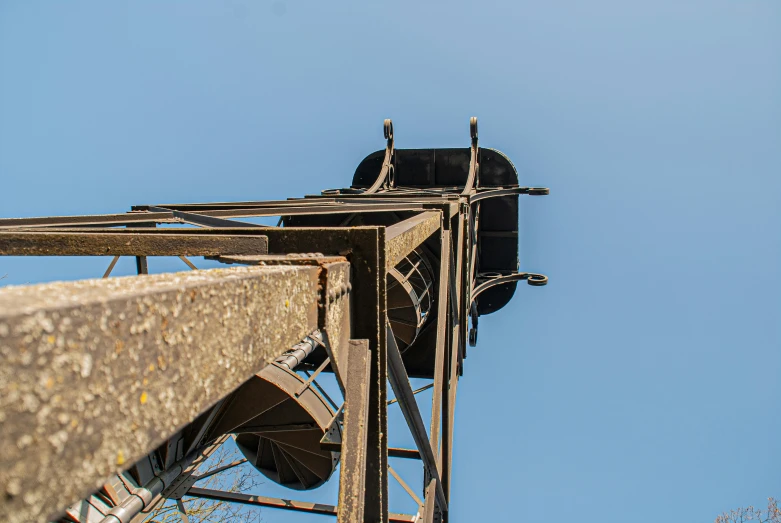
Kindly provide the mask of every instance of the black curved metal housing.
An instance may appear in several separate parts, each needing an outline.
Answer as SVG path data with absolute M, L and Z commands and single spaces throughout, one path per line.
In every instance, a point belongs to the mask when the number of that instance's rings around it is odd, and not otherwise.
M 517 171 L 508 157 L 498 150 L 487 148 L 478 148 L 480 216 L 478 231 L 478 265 L 480 272 L 487 272 L 507 274 L 518 272 L 519 267 L 518 244 L 518 193 L 493 197 L 484 197 L 482 190 L 486 195 L 493 189 L 513 189 L 519 187 Z M 440 149 L 395 149 L 395 187 L 404 196 L 403 188 L 409 189 L 459 193 L 468 181 L 471 155 L 471 148 L 444 148 Z M 372 186 L 383 168 L 387 150 L 380 150 L 366 156 L 357 167 L 352 180 L 352 189 L 364 189 Z M 493 287 L 482 293 L 477 307 L 480 315 L 490 314 L 504 307 L 513 297 L 516 287 L 515 280 Z

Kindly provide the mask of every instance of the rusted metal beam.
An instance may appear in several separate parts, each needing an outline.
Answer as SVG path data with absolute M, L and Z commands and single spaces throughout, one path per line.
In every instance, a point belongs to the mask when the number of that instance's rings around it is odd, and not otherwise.
M 160 223 L 176 223 L 181 221 L 174 217 L 173 212 L 131 212 L 122 214 L 41 217 L 21 218 L 6 218 L 0 219 L 0 228 L 35 227 L 53 227 L 98 225 L 102 226 L 125 225 L 148 221 Z
M 193 213 L 180 211 L 172 211 L 173 216 L 183 222 L 204 227 L 231 228 L 263 228 L 268 227 L 263 225 L 245 222 L 231 220 L 202 215 L 197 213 Z M 158 212 L 167 212 L 171 210 L 157 207 L 152 207 L 149 211 Z
M 516 188 L 483 190 L 473 194 L 469 195 L 468 200 L 470 204 L 474 203 L 481 200 L 492 198 L 511 196 L 524 195 L 540 196 L 549 194 L 549 189 L 540 187 L 514 187 Z
M 250 505 L 325 515 L 337 515 L 337 507 L 331 505 L 299 501 L 229 492 L 192 487 L 187 494 L 191 496 L 221 501 L 233 502 Z M 393 523 L 414 523 L 416 520 L 416 516 L 394 513 L 389 514 L 389 521 Z
M 386 203 L 400 204 L 409 203 L 426 203 L 441 204 L 442 202 L 455 201 L 459 199 L 459 195 L 451 193 L 441 193 L 422 190 L 420 192 L 412 193 L 405 192 L 401 193 L 388 192 L 374 195 L 358 194 L 341 194 L 337 196 L 309 195 L 303 198 L 292 198 L 285 200 L 248 201 L 238 202 L 177 203 L 172 203 L 152 205 L 137 205 L 132 207 L 134 212 L 143 211 L 151 211 L 156 209 L 175 210 L 201 213 L 208 210 L 255 209 L 293 207 L 309 206 L 318 207 L 326 205 L 361 204 L 369 204 L 374 205 Z
M 225 218 L 232 217 L 309 215 L 349 213 L 359 212 L 364 213 L 399 211 L 425 211 L 424 204 L 415 202 L 405 203 L 383 203 L 365 204 L 339 203 L 327 205 L 318 205 L 281 207 L 249 208 L 244 209 L 238 208 L 199 211 L 200 215 Z
M 344 423 L 342 433 L 341 458 L 341 467 L 338 502 L 339 506 L 338 523 L 364 523 L 366 463 L 367 433 L 369 410 L 369 386 L 371 357 L 367 341 L 351 340 L 348 346 L 347 357 L 342 360 L 348 367 L 341 370 L 345 378 Z
M 440 228 L 442 224 L 442 213 L 435 211 L 427 211 L 386 228 L 386 267 L 389 271 Z
M 21 230 L 7 231 L 0 231 L 0 255 L 27 256 L 98 256 L 102 255 L 121 256 L 127 255 L 142 256 L 217 256 L 223 254 L 265 254 L 268 250 L 268 242 L 266 236 L 257 235 L 207 234 L 188 232 L 169 233 L 167 229 L 155 229 L 151 229 L 102 232 L 64 231 L 46 232 Z
M 387 497 L 388 476 L 387 467 L 387 394 L 386 387 L 387 379 L 386 332 L 384 325 L 386 314 L 385 227 L 358 227 L 340 228 L 336 227 L 312 228 L 285 227 L 264 229 L 263 234 L 269 237 L 269 252 L 274 254 L 305 253 L 341 254 L 347 257 L 351 264 L 352 300 L 351 307 L 354 312 L 352 320 L 352 337 L 358 339 L 368 339 L 371 353 L 371 373 L 369 393 L 369 409 L 366 467 L 366 491 L 377 494 L 366 498 L 365 519 L 373 521 L 386 521 L 388 512 Z
M 421 523 L 435 523 L 435 517 L 437 513 L 435 501 L 436 498 L 437 484 L 436 480 L 432 478 L 425 478 L 426 484 L 424 491 L 425 501 L 422 510 L 422 519 Z
M 138 226 L 123 228 L 85 227 L 39 227 L 19 228 L 1 231 L 3 232 L 46 233 L 86 233 L 97 234 L 150 235 L 165 234 L 183 236 L 198 235 L 196 236 L 223 235 L 237 236 L 242 235 L 257 236 L 265 234 L 266 228 L 260 230 L 254 226 L 236 228 L 216 227 L 202 228 L 198 227 L 166 228 L 156 228 L 155 223 L 149 222 Z
M 428 390 L 434 387 L 435 383 L 429 383 L 431 384 L 424 385 L 424 386 L 417 389 L 413 390 L 413 394 L 417 394 L 426 390 Z M 398 402 L 398 399 L 395 398 L 388 401 L 387 404 L 389 406 L 393 404 Z M 390 453 L 390 448 L 389 451 Z
M 442 461 L 443 457 L 439 447 L 443 415 L 443 403 L 442 399 L 445 380 L 445 370 L 449 338 L 450 324 L 453 318 L 450 314 L 451 306 L 449 299 L 451 260 L 451 231 L 443 228 L 440 232 L 440 244 L 441 248 L 438 290 L 438 318 L 436 342 L 434 376 L 434 391 L 432 395 L 432 405 L 429 429 L 431 449 L 435 452 L 437 470 L 441 477 L 444 469 Z M 434 523 L 437 510 L 435 501 L 437 494 L 437 480 L 427 474 L 425 479 L 423 515 L 423 523 Z
M 421 460 L 419 451 L 415 449 L 395 448 L 388 448 L 388 456 L 396 458 Z
M 319 265 L 347 260 L 342 256 L 324 255 L 315 253 L 307 254 L 283 255 L 279 254 L 259 255 L 227 255 L 218 257 L 217 261 L 228 264 L 255 265 Z
M 440 439 L 441 443 L 440 451 L 442 467 L 441 478 L 446 497 L 450 502 L 450 483 L 452 467 L 452 450 L 455 406 L 458 378 L 458 355 L 465 336 L 465 325 L 461 325 L 463 317 L 465 322 L 464 306 L 466 289 L 466 270 L 468 246 L 467 231 L 468 218 L 465 213 L 469 208 L 462 205 L 455 227 L 451 228 L 451 232 L 455 237 L 452 242 L 455 248 L 451 251 L 452 257 L 450 266 L 451 320 L 448 324 L 450 331 L 450 342 L 446 348 L 444 375 L 442 383 L 442 414 Z M 448 521 L 449 513 L 445 512 L 443 516 L 444 521 Z
M 427 437 L 425 426 L 418 407 L 399 351 L 392 333 L 388 332 L 387 336 L 388 344 L 388 366 L 390 383 L 397 398 L 403 414 L 417 447 L 427 473 L 436 483 L 436 501 L 441 511 L 446 512 L 448 506 L 442 486 L 434 452 Z M 388 324 L 387 331 L 392 330 Z
M 0 421 L 0 483 L 5 490 L 0 498 L 0 520 L 16 522 L 55 518 L 62 508 L 88 494 L 104 478 L 137 461 L 317 327 L 319 268 L 311 266 L 275 266 L 230 268 L 146 276 L 66 282 L 0 289 Z
M 441 475 L 442 469 L 442 456 L 438 453 L 442 412 L 442 394 L 446 353 L 446 345 L 448 341 L 448 319 L 449 302 L 448 298 L 450 262 L 450 230 L 442 229 L 440 235 L 441 250 L 438 287 L 437 313 L 438 317 L 436 341 L 434 375 L 431 416 L 429 427 L 430 441 L 431 446 L 437 454 L 437 468 Z

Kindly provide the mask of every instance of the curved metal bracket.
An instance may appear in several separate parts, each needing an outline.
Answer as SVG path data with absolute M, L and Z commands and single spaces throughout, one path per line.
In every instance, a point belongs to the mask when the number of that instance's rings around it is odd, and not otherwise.
M 377 178 L 371 187 L 364 192 L 364 194 L 373 194 L 377 192 L 382 188 L 395 187 L 395 168 L 394 164 L 395 158 L 394 140 L 393 133 L 393 127 L 391 119 L 384 119 L 384 135 L 387 140 L 385 154 L 381 171 Z
M 479 179 L 478 144 L 478 136 L 477 117 L 470 117 L 471 152 L 469 174 L 467 181 L 461 195 L 465 196 L 469 194 L 477 187 Z
M 475 347 L 477 343 L 478 329 L 478 321 L 479 315 L 476 302 L 472 301 L 470 308 L 469 317 L 471 321 L 471 327 L 469 330 L 469 336 L 468 341 L 470 347 Z
M 518 195 L 530 195 L 535 196 L 546 195 L 550 192 L 548 188 L 540 187 L 514 187 L 516 188 L 502 189 L 496 189 L 484 190 L 476 193 L 469 196 L 469 203 L 471 204 L 484 199 Z
M 483 279 L 484 281 L 476 286 L 472 292 L 471 301 L 474 302 L 482 292 L 495 286 L 522 280 L 526 280 L 528 285 L 537 286 L 543 286 L 547 284 L 548 280 L 547 276 L 541 274 L 521 272 L 522 273 L 504 274 L 482 274 L 478 275 L 478 279 Z

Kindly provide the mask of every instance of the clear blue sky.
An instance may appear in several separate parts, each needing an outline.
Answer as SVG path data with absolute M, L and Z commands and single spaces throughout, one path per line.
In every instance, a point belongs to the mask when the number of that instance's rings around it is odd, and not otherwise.
M 481 318 L 480 346 L 469 352 L 458 405 L 452 509 L 454 522 L 709 522 L 722 511 L 781 494 L 781 2 L 745 0 L 427 2 L 181 1 L 0 1 L 0 217 L 121 211 L 136 203 L 283 198 L 348 184 L 355 166 L 365 154 L 382 147 L 381 119 L 393 117 L 398 147 L 467 146 L 469 116 L 479 116 L 481 145 L 502 149 L 516 164 L 522 184 L 551 187 L 551 197 L 521 200 L 522 269 L 549 274 L 551 283 L 542 289 L 520 286 L 512 303 L 497 314 Z M 107 260 L 75 261 L 57 267 L 34 260 L 0 260 L 2 284 L 100 275 Z M 392 415 L 391 443 L 410 444 L 397 414 Z M 264 521 L 302 521 L 300 516 L 265 510 Z M 394 486 L 392 508 L 409 507 L 400 490 Z M 399 465 L 409 482 L 418 485 L 414 471 Z M 329 487 L 308 497 L 326 501 Z

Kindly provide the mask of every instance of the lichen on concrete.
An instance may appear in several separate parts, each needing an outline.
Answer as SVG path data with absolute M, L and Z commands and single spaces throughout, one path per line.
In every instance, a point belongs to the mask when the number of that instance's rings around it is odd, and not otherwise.
M 129 466 L 317 327 L 318 267 L 303 266 L 274 266 L 221 269 L 157 275 L 0 288 L 0 517 L 4 521 L 34 521 L 53 517 L 62 509 L 99 486 L 100 480 Z
M 442 226 L 442 213 L 438 211 L 427 211 L 387 228 L 386 235 L 386 269 L 389 270 L 396 266 L 406 256 L 420 245 Z

